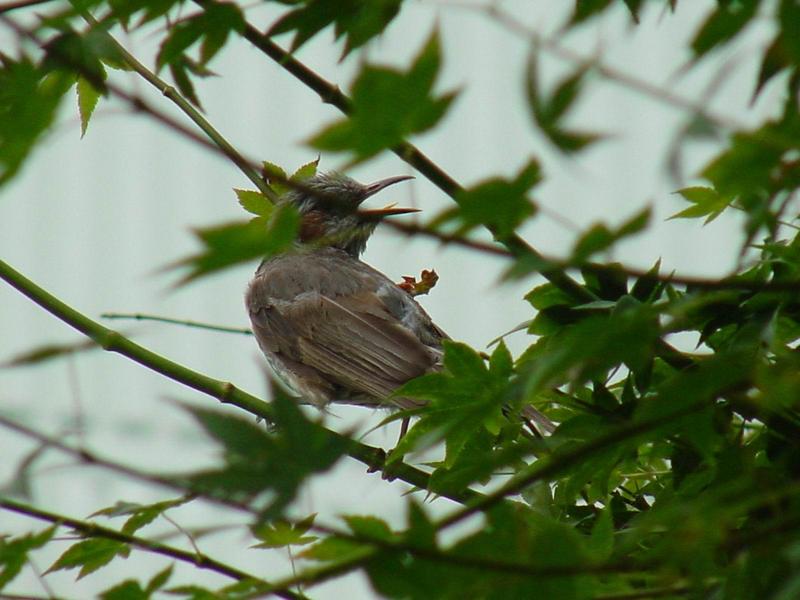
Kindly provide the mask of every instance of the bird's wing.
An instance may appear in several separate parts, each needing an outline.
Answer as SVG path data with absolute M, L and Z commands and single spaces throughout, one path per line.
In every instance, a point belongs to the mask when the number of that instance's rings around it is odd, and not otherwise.
M 303 294 L 290 302 L 278 302 L 269 307 L 251 307 L 251 320 L 270 346 L 270 350 L 314 369 L 327 379 L 346 389 L 383 399 L 403 383 L 426 372 L 435 364 L 438 357 L 437 351 L 426 346 L 389 311 L 378 295 L 370 291 L 354 295 L 344 295 L 333 298 L 314 293 Z

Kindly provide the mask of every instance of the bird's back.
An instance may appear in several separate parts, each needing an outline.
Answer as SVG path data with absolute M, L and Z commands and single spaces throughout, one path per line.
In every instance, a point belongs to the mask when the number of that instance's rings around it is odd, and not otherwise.
M 380 272 L 342 250 L 328 247 L 289 253 L 264 260 L 247 292 L 246 301 L 254 331 L 262 349 L 278 372 L 313 404 L 322 405 L 332 401 L 379 406 L 392 391 L 410 379 L 439 367 L 441 358 L 441 340 L 446 337 L 414 299 Z

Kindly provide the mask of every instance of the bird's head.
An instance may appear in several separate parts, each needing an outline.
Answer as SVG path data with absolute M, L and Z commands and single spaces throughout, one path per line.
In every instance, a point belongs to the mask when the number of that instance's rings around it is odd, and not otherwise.
M 368 239 L 380 221 L 388 216 L 417 212 L 416 209 L 390 207 L 382 209 L 364 210 L 359 207 L 365 200 L 388 186 L 412 178 L 408 176 L 389 177 L 366 186 L 341 173 L 332 172 L 319 174 L 302 181 L 302 189 L 294 189 L 286 194 L 284 201 L 293 203 L 301 214 L 300 240 L 340 248 L 357 258 L 364 250 Z

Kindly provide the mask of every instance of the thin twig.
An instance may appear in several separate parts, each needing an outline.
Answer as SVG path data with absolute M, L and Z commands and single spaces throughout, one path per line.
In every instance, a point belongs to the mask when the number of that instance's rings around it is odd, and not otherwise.
M 248 335 L 252 335 L 251 329 L 222 326 L 188 320 L 185 320 L 140 313 L 102 313 L 101 318 L 112 320 L 133 320 L 152 321 L 186 326 L 189 327 L 221 332 Z
M 136 343 L 114 330 L 105 327 L 82 314 L 22 275 L 0 259 L 0 277 L 39 306 L 93 340 L 106 350 L 118 353 L 166 377 L 217 399 L 222 403 L 231 404 L 268 421 L 272 421 L 272 409 L 268 403 L 237 388 L 233 384 L 212 378 L 167 359 Z M 383 471 L 385 464 L 385 452 L 381 449 L 364 444 L 329 429 L 329 434 L 338 438 L 345 444 L 349 456 L 361 462 L 374 471 Z M 405 463 L 399 462 L 392 465 L 391 474 L 417 488 L 429 489 L 430 475 Z M 475 499 L 481 495 L 470 489 L 458 491 L 452 490 L 437 492 L 453 501 L 463 503 Z
M 271 587 L 268 582 L 254 575 L 200 553 L 188 552 L 165 544 L 98 525 L 92 522 L 81 520 L 50 512 L 6 498 L 0 497 L 0 508 L 39 520 L 62 526 L 66 526 L 86 536 L 104 538 L 120 542 L 146 551 L 191 564 L 199 568 L 212 571 L 229 578 L 239 581 L 246 580 L 254 582 L 266 590 Z M 294 592 L 281 590 L 279 596 L 295 600 L 300 600 Z

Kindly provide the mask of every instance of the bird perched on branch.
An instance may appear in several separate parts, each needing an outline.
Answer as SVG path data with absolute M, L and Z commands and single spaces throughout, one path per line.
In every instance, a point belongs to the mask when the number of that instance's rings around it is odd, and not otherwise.
M 410 178 L 406 176 L 392 177 L 365 186 L 339 173 L 317 174 L 302 182 L 302 188 L 289 191 L 280 201 L 293 203 L 301 215 L 298 244 L 292 251 L 268 258 L 261 263 L 247 291 L 246 304 L 255 336 L 261 349 L 277 374 L 306 401 L 321 408 L 332 402 L 374 407 L 410 408 L 421 405 L 421 401 L 405 398 L 388 398 L 393 391 L 409 380 L 442 367 L 442 339 L 448 338 L 409 293 L 380 272 L 360 260 L 368 239 L 383 218 L 417 211 L 408 208 L 360 209 L 366 199 L 387 187 Z M 525 416 L 534 419 L 547 431 L 553 426 L 545 416 L 530 407 Z

